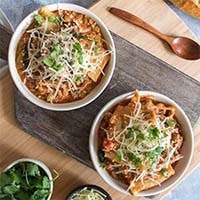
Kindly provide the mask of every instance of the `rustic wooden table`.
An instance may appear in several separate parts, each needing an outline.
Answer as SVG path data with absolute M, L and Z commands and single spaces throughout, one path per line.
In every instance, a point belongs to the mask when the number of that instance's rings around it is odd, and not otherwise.
M 136 199 L 125 196 L 114 190 L 105 183 L 95 171 L 36 139 L 25 133 L 19 128 L 15 119 L 14 112 L 13 84 L 9 74 L 0 81 L 0 170 L 2 170 L 11 162 L 19 158 L 28 157 L 38 159 L 43 161 L 52 169 L 56 169 L 60 175 L 60 178 L 55 181 L 55 188 L 52 199 L 56 199 L 60 200 L 65 199 L 66 194 L 73 188 L 82 184 L 96 184 L 101 186 L 107 190 L 115 200 Z M 183 60 L 170 53 L 162 43 L 153 36 L 138 28 L 130 25 L 127 23 L 111 15 L 106 11 L 106 7 L 110 6 L 114 6 L 126 9 L 141 17 L 164 32 L 171 34 L 182 35 L 188 36 L 195 39 L 191 32 L 189 30 L 182 22 L 168 7 L 162 0 L 146 0 L 138 2 L 137 0 L 125 0 L 121 1 L 109 0 L 101 0 L 90 9 L 101 17 L 110 29 L 128 40 L 146 50 L 196 79 L 200 81 L 200 62 L 198 61 L 192 62 Z M 185 177 L 200 163 L 200 158 L 197 154 L 200 150 L 200 126 L 196 126 L 195 131 L 195 151 L 193 159 L 189 169 Z M 167 192 L 156 197 L 156 199 L 162 199 L 167 193 Z M 142 200 L 143 198 L 136 198 Z

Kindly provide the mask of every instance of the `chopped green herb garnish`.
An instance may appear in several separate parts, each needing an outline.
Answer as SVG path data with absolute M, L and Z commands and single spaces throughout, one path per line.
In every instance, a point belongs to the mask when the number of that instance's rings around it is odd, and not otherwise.
M 83 39 L 81 38 L 86 39 L 88 39 L 87 35 L 84 35 L 80 33 L 79 34 L 75 33 L 74 32 L 73 36 L 78 39 Z
M 138 141 L 142 141 L 145 140 L 144 134 L 141 133 L 137 135 L 136 138 Z
M 48 21 L 52 23 L 60 23 L 61 19 L 61 17 L 59 16 L 50 16 L 49 18 L 48 16 Z
M 125 135 L 126 139 L 128 139 L 134 136 L 134 131 L 135 130 L 131 129 L 126 132 L 126 137 Z
M 153 127 L 155 128 L 149 128 L 148 131 L 149 133 L 151 138 L 154 139 L 158 138 L 160 133 L 157 127 Z
M 9 186 L 5 186 L 3 189 L 3 193 L 6 194 L 14 195 L 19 189 L 19 186 L 11 185 L 7 185 Z
M 57 63 L 56 60 L 58 57 L 58 56 L 63 54 L 64 53 L 59 44 L 54 44 L 50 56 L 46 57 L 43 59 L 43 63 L 49 67 L 57 71 L 58 71 L 63 68 L 64 64 L 65 63 Z
M 55 65 L 55 60 L 50 57 L 46 57 L 43 59 L 43 63 L 49 67 L 53 67 L 54 63 Z
M 167 169 L 165 168 L 164 168 L 160 171 L 161 173 L 164 177 L 168 177 L 169 174 Z
M 159 155 L 161 154 L 164 149 L 163 147 L 157 147 L 155 150 L 148 152 L 145 153 L 145 156 L 151 159 L 153 159 Z
M 166 137 L 168 136 L 165 130 L 163 133 L 165 138 Z
M 120 149 L 117 149 L 116 153 L 117 157 L 118 160 L 121 161 L 123 157 L 123 153 L 122 149 L 118 148 Z
M 78 60 L 79 64 L 83 64 L 83 55 L 81 53 L 78 58 Z
M 136 167 L 138 167 L 141 163 L 141 159 L 133 154 L 134 153 L 128 153 L 128 158 L 133 162 Z
M 32 176 L 40 176 L 40 171 L 38 166 L 33 163 L 27 163 L 26 166 L 27 175 Z
M 76 42 L 73 46 L 73 52 L 77 52 L 78 56 L 77 59 L 79 64 L 83 64 L 83 55 L 82 48 L 80 44 L 81 43 Z
M 157 155 L 160 155 L 164 149 L 163 147 L 158 147 L 154 150 Z
M 61 70 L 63 68 L 64 64 L 63 63 L 59 63 L 55 65 L 53 67 L 51 67 L 57 71 Z
M 174 127 L 175 125 L 175 121 L 171 120 L 167 120 L 166 122 L 169 127 Z
M 64 53 L 59 44 L 54 44 L 52 49 L 51 56 L 52 59 L 56 59 L 58 56 L 63 54 Z
M 41 26 L 43 22 L 43 17 L 41 15 L 37 14 L 34 18 L 39 26 Z
M 95 54 L 98 53 L 98 47 L 96 45 L 93 49 L 93 50 Z
M 102 161 L 99 165 L 99 167 L 104 168 L 105 168 L 105 163 L 103 162 Z
M 82 52 L 82 49 L 80 43 L 76 42 L 73 46 L 73 49 L 76 51 L 78 51 L 78 53 Z
M 84 76 L 76 76 L 75 81 L 76 83 L 81 81 L 83 77 Z
M 37 165 L 33 163 L 29 162 L 22 162 L 24 163 L 19 163 L 14 166 L 6 171 L 0 174 L 0 199 L 9 200 L 17 199 L 18 200 L 46 200 L 48 197 L 50 193 L 50 181 L 46 174 L 44 170 Z

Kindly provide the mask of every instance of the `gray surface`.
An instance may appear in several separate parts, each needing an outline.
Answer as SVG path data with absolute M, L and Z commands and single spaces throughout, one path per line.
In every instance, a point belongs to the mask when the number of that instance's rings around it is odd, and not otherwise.
M 7 15 L 14 27 L 16 27 L 22 18 L 28 14 L 31 11 L 39 7 L 39 6 L 51 3 L 60 2 L 69 2 L 76 3 L 80 5 L 88 7 L 91 3 L 95 2 L 95 0 L 69 0 L 63 1 L 53 0 L 55 1 L 49 0 L 1 0 L 0 2 L 0 6 Z M 200 175 L 200 168 L 198 168 L 182 183 L 167 197 L 166 196 L 165 200 L 199 200 L 200 194 L 200 183 L 199 179 Z M 200 40 L 200 20 L 187 15 L 176 8 L 170 3 L 166 0 L 165 0 L 168 4 L 181 18 L 193 32 Z

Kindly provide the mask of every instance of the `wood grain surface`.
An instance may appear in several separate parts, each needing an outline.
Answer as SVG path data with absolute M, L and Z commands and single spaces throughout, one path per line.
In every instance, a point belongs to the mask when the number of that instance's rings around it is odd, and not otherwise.
M 49 146 L 25 133 L 17 125 L 14 114 L 14 97 L 13 84 L 8 74 L 7 76 L 0 81 L 0 170 L 3 170 L 8 164 L 16 159 L 23 157 L 28 157 L 42 160 L 44 162 L 52 169 L 56 169 L 60 174 L 60 178 L 55 183 L 55 188 L 52 199 L 59 200 L 64 200 L 67 193 L 72 189 L 77 186 L 90 183 L 99 185 L 106 189 L 112 196 L 114 200 L 122 200 L 137 199 L 142 200 L 145 198 L 133 198 L 125 196 L 114 190 L 102 181 L 98 174 L 93 170 Z M 104 20 L 110 29 L 131 41 L 133 43 L 152 53 L 158 57 L 166 61 L 197 79 L 200 77 L 199 61 L 195 62 L 184 61 L 171 54 L 162 43 L 157 38 L 136 27 L 128 25 L 129 24 L 111 16 L 105 9 L 109 6 L 118 6 L 123 9 L 126 9 L 154 25 L 163 32 L 178 35 L 184 35 L 193 38 L 193 36 L 186 26 L 183 23 L 170 9 L 162 0 L 145 0 L 141 1 L 135 0 L 102 0 L 92 7 L 92 10 Z M 191 165 L 190 166 L 185 177 L 196 167 L 199 166 L 200 160 L 199 154 L 200 150 L 200 124 L 199 122 L 194 130 L 195 136 L 195 150 Z M 170 191 L 168 191 L 156 197 L 156 199 L 161 199 Z

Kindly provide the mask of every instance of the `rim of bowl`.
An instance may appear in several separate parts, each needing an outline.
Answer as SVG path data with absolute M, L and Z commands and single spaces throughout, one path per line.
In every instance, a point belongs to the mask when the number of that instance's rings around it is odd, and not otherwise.
M 84 185 L 77 187 L 74 189 L 67 195 L 66 200 L 71 200 L 72 195 L 78 192 L 87 187 L 88 189 L 89 187 L 89 190 L 93 189 L 97 190 L 105 195 L 106 195 L 106 199 L 104 200 L 112 200 L 111 196 L 110 195 L 106 190 L 101 187 L 96 185 L 92 185 L 91 184 L 87 185 Z
M 124 100 L 129 99 L 131 99 L 134 94 L 134 92 L 129 92 L 124 94 L 123 94 L 116 97 L 110 101 L 106 104 L 104 106 L 99 112 L 95 118 L 92 125 L 90 132 L 89 141 L 89 146 L 90 156 L 94 166 L 96 170 L 105 182 L 118 191 L 131 196 L 130 192 L 129 192 L 121 187 L 113 181 L 107 179 L 108 176 L 112 178 L 108 173 L 102 175 L 102 170 L 99 165 L 98 156 L 96 152 L 95 145 L 95 140 L 94 142 L 96 131 L 97 131 L 97 127 L 103 118 L 104 114 L 108 111 L 113 107 L 118 104 Z M 134 196 L 142 197 L 156 195 L 161 193 L 171 188 L 182 178 L 189 166 L 193 155 L 194 147 L 194 136 L 191 124 L 185 112 L 184 111 L 175 101 L 168 97 L 162 94 L 156 92 L 150 91 L 139 91 L 140 95 L 143 96 L 148 95 L 152 95 L 155 99 L 160 98 L 164 101 L 164 100 L 169 104 L 174 105 L 181 113 L 185 119 L 187 123 L 189 130 L 189 134 L 191 139 L 190 154 L 188 157 L 188 159 L 187 163 L 185 167 L 180 174 L 173 183 L 170 184 L 162 188 L 162 184 L 161 186 L 157 191 L 148 193 L 148 190 L 153 189 L 151 188 L 140 192 L 136 195 Z
M 23 95 L 26 98 L 31 102 L 38 106 L 49 110 L 60 111 L 68 111 L 77 109 L 86 106 L 100 96 L 110 82 L 113 75 L 116 63 L 116 50 L 113 38 L 110 32 L 102 20 L 96 15 L 91 11 L 83 7 L 74 4 L 66 3 L 53 3 L 55 4 L 50 4 L 42 7 L 47 7 L 51 10 L 56 10 L 60 8 L 64 10 L 70 10 L 81 13 L 90 17 L 100 26 L 102 32 L 104 37 L 106 36 L 109 41 L 109 45 L 112 49 L 111 57 L 109 62 L 111 62 L 108 70 L 107 71 L 107 76 L 105 80 L 101 80 L 96 86 L 87 96 L 82 99 L 67 103 L 59 104 L 52 104 L 47 102 L 40 99 L 30 92 L 30 91 L 24 84 L 21 80 L 16 67 L 15 56 L 16 58 L 16 51 L 18 43 L 25 30 L 26 30 L 31 21 L 33 17 L 38 11 L 41 7 L 36 10 L 32 12 L 22 20 L 15 30 L 10 42 L 8 54 L 8 58 L 9 68 L 12 78 L 15 84 L 18 89 Z M 91 93 L 95 90 L 102 81 L 104 81 L 98 90 L 98 93 L 93 94 L 90 98 Z M 17 37 L 17 42 L 15 41 Z
M 53 178 L 50 170 L 47 166 L 46 164 L 39 160 L 27 158 L 20 158 L 22 159 L 18 159 L 14 161 L 7 166 L 4 171 L 5 172 L 14 166 L 19 163 L 26 162 L 28 162 L 33 163 L 37 165 L 44 170 L 44 171 L 48 177 L 50 181 L 50 193 L 47 199 L 48 200 L 50 200 L 51 197 L 53 192 Z

